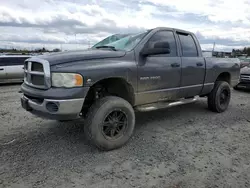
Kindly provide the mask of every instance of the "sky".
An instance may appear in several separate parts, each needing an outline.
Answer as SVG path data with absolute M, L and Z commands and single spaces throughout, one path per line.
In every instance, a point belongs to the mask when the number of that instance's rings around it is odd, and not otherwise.
M 9 48 L 19 48 L 33 49 L 43 47 L 50 49 L 59 48 L 66 50 L 83 49 L 93 45 L 97 42 L 110 35 L 116 33 L 124 33 L 139 32 L 157 27 L 166 27 L 177 28 L 187 30 L 196 34 L 201 44 L 203 50 L 211 50 L 214 42 L 216 43 L 215 50 L 231 51 L 234 48 L 242 48 L 245 46 L 250 46 L 250 0 L 148 0 L 0 0 L 0 47 Z

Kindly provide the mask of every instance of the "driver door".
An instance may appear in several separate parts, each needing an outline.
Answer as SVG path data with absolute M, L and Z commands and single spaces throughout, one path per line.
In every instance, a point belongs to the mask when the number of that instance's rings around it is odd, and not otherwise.
M 161 101 L 165 101 L 174 100 L 178 98 L 178 92 L 180 88 L 181 78 L 181 58 L 178 56 L 176 40 L 173 31 L 163 30 L 156 32 L 149 40 L 146 44 L 146 47 L 153 47 L 156 42 L 168 41 L 170 49 L 170 53 L 168 54 L 148 55 L 147 57 L 141 58 L 138 68 L 138 104 L 144 104 L 146 100 L 148 104 L 149 103 Z

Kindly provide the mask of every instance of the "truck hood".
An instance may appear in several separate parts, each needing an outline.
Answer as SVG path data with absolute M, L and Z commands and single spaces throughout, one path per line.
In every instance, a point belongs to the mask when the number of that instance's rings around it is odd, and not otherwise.
M 240 70 L 241 75 L 242 74 L 250 74 L 250 67 L 247 66 L 243 68 Z
M 127 53 L 123 51 L 99 50 L 100 49 L 92 49 L 90 50 L 86 50 L 72 51 L 56 53 L 48 54 L 39 56 L 38 58 L 39 58 L 49 61 L 50 65 L 55 65 L 72 62 L 86 60 L 98 59 L 109 58 L 115 58 L 124 56 Z

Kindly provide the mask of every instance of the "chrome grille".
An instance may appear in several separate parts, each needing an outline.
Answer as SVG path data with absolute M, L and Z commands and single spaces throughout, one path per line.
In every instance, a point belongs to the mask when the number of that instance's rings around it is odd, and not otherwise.
M 44 66 L 40 63 L 34 62 L 32 62 L 31 70 L 33 71 L 44 72 L 43 67 Z
M 48 61 L 41 59 L 33 57 L 31 58 L 30 58 L 25 61 L 24 70 L 24 82 L 29 86 L 41 89 L 47 89 L 51 87 L 50 72 L 50 66 Z
M 44 76 L 38 75 L 31 75 L 31 82 L 33 85 L 42 86 L 44 85 Z
M 245 80 L 250 81 L 250 75 L 248 75 L 242 74 L 240 77 L 241 80 Z

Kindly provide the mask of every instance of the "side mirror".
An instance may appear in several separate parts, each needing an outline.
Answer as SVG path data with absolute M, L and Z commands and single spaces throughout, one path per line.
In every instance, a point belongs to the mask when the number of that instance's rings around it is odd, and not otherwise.
M 159 41 L 161 42 L 156 42 L 153 47 L 154 48 L 145 48 L 141 51 L 141 55 L 145 56 L 152 55 L 164 54 L 168 54 L 172 51 L 170 51 L 170 46 L 168 42 L 164 41 Z

